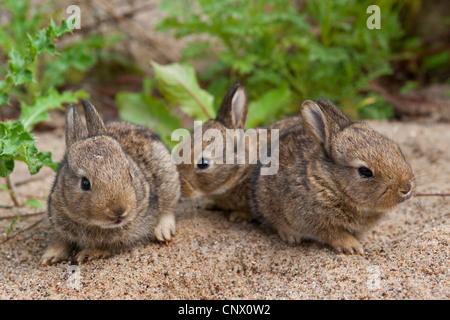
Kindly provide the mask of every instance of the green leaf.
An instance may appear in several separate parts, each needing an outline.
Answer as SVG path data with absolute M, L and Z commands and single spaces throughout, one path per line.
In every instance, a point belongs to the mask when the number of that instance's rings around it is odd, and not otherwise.
M 30 53 L 35 56 L 41 55 L 42 53 L 46 52 L 52 55 L 56 54 L 56 49 L 54 45 L 52 43 L 52 38 L 48 37 L 48 32 L 45 30 L 41 30 L 36 36 L 34 39 L 32 36 L 28 35 Z
M 14 84 L 17 85 L 28 83 L 32 81 L 33 80 L 33 76 L 31 71 L 27 69 L 24 69 L 12 74 L 10 74 L 10 75 L 13 80 Z
M 23 123 L 19 120 L 0 123 L 0 176 L 6 177 L 12 173 L 15 165 L 15 161 L 21 161 L 26 163 L 31 174 L 36 174 L 44 165 L 56 170 L 58 165 L 51 160 L 51 152 L 39 152 L 35 145 L 35 140 L 33 135 L 24 128 Z
M 189 65 L 184 65 L 176 63 L 164 66 L 163 66 L 153 61 L 151 63 L 155 71 L 155 77 L 157 80 L 157 86 L 160 92 L 171 105 L 175 106 L 179 106 L 182 111 L 188 115 L 193 117 L 198 120 L 204 120 L 215 117 L 215 112 L 213 106 L 214 97 L 205 90 L 201 89 L 197 81 L 195 71 L 193 67 Z
M 260 95 L 278 87 L 280 83 L 287 83 L 290 92 L 289 113 L 298 113 L 298 103 L 312 96 L 329 98 L 339 105 L 346 101 L 357 101 L 360 94 L 368 94 L 370 81 L 376 77 L 393 74 L 389 62 L 395 48 L 403 45 L 392 46 L 402 35 L 399 12 L 405 5 L 397 5 L 395 0 L 380 1 L 383 28 L 375 32 L 366 27 L 367 19 L 366 10 L 371 1 L 303 1 L 302 11 L 292 0 L 224 1 L 204 0 L 194 1 L 174 0 L 161 2 L 160 7 L 168 15 L 158 23 L 159 30 L 170 31 L 176 36 L 181 37 L 203 34 L 194 41 L 186 38 L 188 44 L 184 50 L 182 57 L 196 63 L 208 59 L 208 68 L 199 78 L 207 81 L 209 87 L 218 87 L 215 82 L 227 80 L 229 84 L 238 80 L 245 84 L 249 93 L 250 100 L 259 99 Z M 449 59 L 443 54 L 428 61 L 427 66 L 435 68 L 448 64 Z M 415 44 L 409 52 L 415 53 L 419 48 Z M 260 117 L 255 123 L 262 122 Z
M 0 106 L 3 106 L 8 104 L 9 102 L 9 96 L 8 94 L 4 92 L 0 92 Z
M 35 99 L 34 103 L 30 106 L 26 105 L 23 101 L 21 104 L 22 113 L 19 119 L 24 122 L 24 128 L 28 130 L 36 123 L 43 121 L 47 121 L 49 117 L 48 111 L 52 109 L 58 109 L 62 108 L 62 103 L 74 103 L 78 101 L 78 99 L 88 97 L 88 94 L 84 90 L 79 90 L 73 93 L 68 91 L 63 92 L 62 94 L 58 93 L 55 89 L 51 89 L 45 96 L 40 96 Z
M 4 68 L 7 74 L 5 80 L 0 82 L 0 106 L 9 103 L 9 95 L 15 95 L 21 102 L 21 116 L 17 121 L 0 122 L 0 176 L 6 177 L 11 174 L 15 166 L 15 161 L 21 161 L 26 163 L 31 174 L 37 173 L 44 165 L 56 171 L 59 164 L 52 161 L 50 152 L 39 152 L 35 144 L 35 138 L 29 131 L 35 123 L 49 119 L 48 111 L 55 108 L 61 108 L 64 103 L 76 102 L 80 97 L 89 97 L 85 91 L 67 92 L 60 93 L 54 89 L 54 86 L 47 87 L 43 84 L 35 82 L 33 84 L 34 72 L 40 71 L 40 82 L 47 67 L 41 63 L 46 60 L 37 61 L 36 57 L 46 53 L 53 55 L 57 52 L 52 40 L 71 30 L 63 19 L 61 26 L 57 26 L 52 20 L 47 28 L 34 32 L 40 22 L 40 17 L 34 14 L 29 21 L 27 15 L 28 6 L 24 2 L 12 0 L 6 3 L 6 7 L 10 9 L 12 14 L 11 30 L 0 30 L 0 42 L 9 50 L 7 68 Z M 15 86 L 32 83 L 19 88 Z M 39 14 L 39 7 L 35 10 Z M 27 105 L 25 101 L 32 104 Z
M 41 209 L 43 206 L 42 202 L 35 198 L 29 198 L 22 204 L 25 206 L 27 206 L 36 209 Z
M 44 166 L 46 166 L 50 168 L 54 171 L 56 172 L 57 171 L 59 166 L 59 162 L 53 162 L 51 156 L 52 156 L 51 152 L 47 151 L 45 152 L 39 152 L 36 156 L 39 162 Z
M 14 224 L 17 222 L 21 215 L 19 214 L 16 218 L 15 217 L 8 228 L 7 227 L 6 235 L 8 235 L 12 232 Z
M 14 85 L 18 85 L 30 82 L 33 80 L 33 76 L 30 70 L 27 69 L 28 64 L 25 57 L 24 57 L 17 51 L 13 49 L 9 54 L 9 64 L 10 70 L 7 75 L 12 78 Z
M 3 155 L 1 156 L 0 157 L 0 176 L 5 177 L 11 174 L 14 169 L 15 165 L 14 158 L 8 155 Z
M 95 33 L 88 36 L 84 36 L 82 41 L 72 43 L 65 46 L 58 56 L 48 57 L 44 60 L 46 67 L 42 73 L 41 82 L 42 92 L 45 93 L 52 87 L 57 87 L 68 83 L 77 82 L 86 75 L 86 70 L 92 67 L 100 61 L 106 62 L 110 60 L 118 59 L 121 57 L 112 54 L 108 57 L 108 52 L 110 52 L 113 46 L 117 41 L 117 37 L 113 35 L 107 36 L 102 36 Z M 116 70 L 109 70 L 113 73 Z
M 67 26 L 67 22 L 63 19 L 61 26 L 57 26 L 52 20 L 47 28 L 41 30 L 34 36 L 27 34 L 27 52 L 20 52 L 13 48 L 9 53 L 9 66 L 8 77 L 10 77 L 15 85 L 19 85 L 34 81 L 33 80 L 33 73 L 28 68 L 31 63 L 35 60 L 35 58 L 43 53 L 48 53 L 52 55 L 56 54 L 56 49 L 52 42 L 55 37 L 58 37 L 67 32 L 71 32 L 71 29 Z M 6 99 L 3 96 L 3 101 Z
M 68 25 L 66 20 L 63 19 L 60 26 L 55 26 L 53 20 L 51 20 L 50 25 L 50 27 L 53 27 L 55 37 L 59 37 L 65 33 L 74 31 Z
M 17 51 L 13 49 L 14 50 L 11 50 L 8 56 L 9 58 L 9 66 L 11 70 L 11 71 L 16 72 L 20 71 L 22 69 L 26 66 L 26 59 Z
M 249 110 L 247 124 L 247 128 L 251 128 L 257 125 L 263 124 L 265 119 L 273 119 L 275 114 L 279 111 L 285 108 L 289 103 L 291 99 L 291 93 L 287 85 L 284 84 L 275 89 L 269 91 L 263 95 L 257 100 L 255 100 L 249 103 Z
M 34 138 L 31 133 L 26 132 L 21 121 L 16 121 L 0 123 L 0 135 L 1 139 L 0 144 L 0 153 L 3 156 L 12 155 L 10 156 L 16 157 L 18 150 L 21 146 L 29 146 L 34 144 Z
M 171 141 L 170 138 L 172 131 L 180 127 L 180 121 L 177 117 L 173 116 L 168 108 L 164 106 L 163 101 L 145 93 L 119 92 L 116 96 L 116 101 L 119 111 L 120 116 L 123 120 L 144 126 L 156 132 L 166 144 L 170 145 Z
M 430 70 L 440 68 L 444 68 L 444 67 L 449 65 L 450 61 L 450 52 L 448 51 L 444 51 L 436 54 L 430 55 L 425 57 L 424 62 L 426 70 Z

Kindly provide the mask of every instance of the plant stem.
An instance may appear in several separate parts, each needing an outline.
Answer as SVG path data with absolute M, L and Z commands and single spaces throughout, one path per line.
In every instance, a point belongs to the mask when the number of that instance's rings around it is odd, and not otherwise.
M 21 219 L 37 216 L 47 213 L 47 210 L 42 210 L 40 211 L 23 214 L 19 215 L 21 216 Z M 9 216 L 4 216 L 0 217 L 0 220 L 6 220 L 13 219 L 17 217 L 17 215 L 13 215 Z
M 42 218 L 28 227 L 20 231 L 19 231 L 11 236 L 7 237 L 2 241 L 1 240 L 0 245 L 8 241 L 22 233 L 31 229 L 35 227 L 45 219 L 46 218 Z
M 15 187 L 12 181 L 10 176 L 7 176 L 6 179 L 6 183 L 8 190 L 9 188 L 9 193 L 11 198 L 13 202 L 16 207 L 20 207 L 21 206 L 16 195 L 15 188 Z

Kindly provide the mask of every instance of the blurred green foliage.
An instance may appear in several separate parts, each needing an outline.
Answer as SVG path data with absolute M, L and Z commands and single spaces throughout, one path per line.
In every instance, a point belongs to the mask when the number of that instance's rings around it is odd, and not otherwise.
M 175 144 L 171 139 L 171 133 L 181 125 L 180 118 L 190 117 L 197 120 L 207 120 L 215 117 L 216 111 L 213 105 L 214 97 L 205 90 L 201 89 L 198 83 L 194 68 L 190 65 L 176 63 L 164 66 L 152 61 L 151 63 L 155 71 L 155 79 L 147 78 L 143 79 L 143 91 L 138 93 L 122 91 L 116 95 L 116 102 L 118 106 L 121 118 L 125 120 L 146 126 L 157 132 L 165 143 L 171 147 Z M 159 99 L 151 94 L 156 88 L 161 93 L 164 99 Z M 177 107 L 178 115 L 173 111 Z
M 399 21 L 399 12 L 407 1 L 384 0 L 380 1 L 367 0 L 305 1 L 300 9 L 292 0 L 260 0 L 256 1 L 240 0 L 173 0 L 161 2 L 161 8 L 168 16 L 157 25 L 159 30 L 173 32 L 174 36 L 180 38 L 192 36 L 187 42 L 181 62 L 164 66 L 151 62 L 155 72 L 154 81 L 146 79 L 145 90 L 139 93 L 121 92 L 115 97 L 121 117 L 126 120 L 146 125 L 158 132 L 169 146 L 173 145 L 169 134 L 181 124 L 177 118 L 192 118 L 198 120 L 213 118 L 228 87 L 236 82 L 244 83 L 249 93 L 249 110 L 247 127 L 263 125 L 286 116 L 298 113 L 301 102 L 306 99 L 327 98 L 338 105 L 353 118 L 366 118 L 385 119 L 393 117 L 393 109 L 380 95 L 369 91 L 369 81 L 392 73 L 389 59 L 393 56 L 391 45 L 404 34 Z M 374 3 L 381 8 L 381 29 L 370 30 L 367 26 L 367 8 Z M 197 76 L 192 65 L 207 61 L 207 68 Z M 202 90 L 199 83 L 207 89 Z
M 0 147 L 0 176 L 7 177 L 14 170 L 14 161 L 24 161 L 28 166 L 30 173 L 36 174 L 43 165 L 56 169 L 57 164 L 52 161 L 50 152 L 38 152 L 34 142 L 34 137 L 30 132 L 33 125 L 40 121 L 48 120 L 48 109 L 60 107 L 63 102 L 75 102 L 78 98 L 87 95 L 82 91 L 72 93 L 66 92 L 60 95 L 55 89 L 49 90 L 46 94 L 39 90 L 39 85 L 35 79 L 38 72 L 38 57 L 45 53 L 52 55 L 56 55 L 56 49 L 52 41 L 70 31 L 65 20 L 61 26 L 57 26 L 52 19 L 48 27 L 36 32 L 34 29 L 31 35 L 26 28 L 35 28 L 38 19 L 34 18 L 28 21 L 22 10 L 26 9 L 22 2 L 6 1 L 6 5 L 11 11 L 13 15 L 10 28 L 3 26 L 0 33 L 0 40 L 3 49 L 9 50 L 7 64 L 2 68 L 2 72 L 5 76 L 5 80 L 0 81 L 0 89 L 1 105 L 7 104 L 11 96 L 19 97 L 22 112 L 19 120 L 0 122 L 0 136 L 1 140 Z M 19 33 L 22 37 L 18 37 Z
M 58 163 L 53 161 L 49 151 L 39 151 L 35 144 L 35 138 L 31 131 L 34 125 L 40 122 L 49 120 L 49 111 L 53 109 L 62 108 L 63 104 L 76 102 L 81 98 L 89 96 L 84 90 L 58 92 L 57 88 L 62 85 L 67 85 L 74 73 L 78 72 L 83 73 L 98 62 L 98 50 L 108 46 L 109 38 L 102 38 L 95 34 L 88 36 L 75 43 L 69 43 L 57 51 L 54 43 L 56 39 L 72 32 L 65 20 L 59 26 L 38 7 L 31 11 L 29 1 L 4 0 L 0 5 L 1 10 L 9 19 L 0 26 L 0 56 L 5 63 L 0 65 L 0 107 L 13 102 L 20 105 L 21 113 L 19 119 L 0 122 L 0 176 L 9 178 L 14 169 L 16 161 L 21 161 L 26 163 L 31 174 L 36 174 L 44 165 L 56 171 Z M 23 204 L 34 207 L 38 207 L 34 199 L 30 199 Z M 8 189 L 4 184 L 2 190 Z
M 155 87 L 155 79 L 146 77 L 143 81 L 143 88 L 142 92 L 131 92 L 123 91 L 116 94 L 116 102 L 119 109 L 120 117 L 124 120 L 132 122 L 150 128 L 159 134 L 161 138 L 167 145 L 172 146 L 171 139 L 171 134 L 173 130 L 181 126 L 179 117 L 172 114 L 171 109 L 167 108 L 165 102 L 161 99 L 156 98 L 152 93 Z
M 304 99 L 324 97 L 338 104 L 353 117 L 387 118 L 393 115 L 391 108 L 378 96 L 373 99 L 366 99 L 369 81 L 392 72 L 389 63 L 391 43 L 402 36 L 402 29 L 398 20 L 399 12 L 406 1 L 385 0 L 381 1 L 366 0 L 306 1 L 303 8 L 297 8 L 291 0 L 260 0 L 256 1 L 238 0 L 223 1 L 211 0 L 186 1 L 182 0 L 173 0 L 160 3 L 162 8 L 169 16 L 159 24 L 159 30 L 173 31 L 176 37 L 203 35 L 190 42 L 183 53 L 184 61 L 198 61 L 203 58 L 215 61 L 198 78 L 208 84 L 207 90 L 216 98 L 216 108 L 228 86 L 237 81 L 243 83 L 248 89 L 253 108 L 249 110 L 252 125 L 270 122 L 282 116 L 298 112 L 299 106 Z M 374 4 L 381 8 L 381 29 L 369 30 L 366 25 L 369 16 L 366 12 L 367 7 Z M 368 113 L 365 101 L 374 102 L 376 107 Z M 267 95 L 277 97 L 283 99 L 269 99 Z

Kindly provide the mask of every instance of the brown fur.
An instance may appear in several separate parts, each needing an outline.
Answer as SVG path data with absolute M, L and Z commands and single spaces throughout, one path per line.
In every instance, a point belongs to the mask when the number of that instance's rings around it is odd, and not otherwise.
M 314 239 L 330 245 L 339 251 L 353 252 L 353 250 L 362 253 L 363 249 L 359 240 L 364 233 L 375 225 L 385 212 L 410 197 L 413 192 L 415 183 L 412 171 L 397 144 L 372 129 L 366 123 L 350 121 L 336 106 L 327 100 L 304 101 L 301 111 L 303 125 L 294 127 L 279 139 L 279 172 L 272 176 L 259 175 L 260 166 L 254 171 L 252 179 L 252 201 L 255 214 L 277 231 L 282 238 L 290 243 L 297 243 L 306 238 Z M 362 177 L 357 169 L 364 166 L 373 171 L 373 178 Z
M 246 159 L 245 164 L 237 164 L 236 154 L 234 164 L 212 164 L 207 170 L 200 170 L 196 167 L 199 159 L 194 159 L 194 138 L 192 135 L 190 141 L 186 139 L 186 143 L 190 143 L 191 151 L 191 164 L 182 164 L 178 165 L 182 182 L 182 193 L 185 197 L 194 198 L 204 196 L 212 200 L 217 207 L 231 212 L 230 219 L 252 219 L 250 204 L 250 178 L 256 164 L 249 164 L 248 153 L 250 148 L 258 149 L 258 144 L 254 145 L 250 145 L 247 140 L 246 147 Z M 221 131 L 224 143 L 223 155 L 225 160 L 225 149 L 226 129 L 245 129 L 247 119 L 248 107 L 247 94 L 245 88 L 238 83 L 230 87 L 224 98 L 216 118 L 205 122 L 202 126 L 202 134 L 209 129 L 216 129 Z M 265 128 L 276 129 L 284 130 L 298 123 L 298 117 L 291 118 L 279 121 Z M 202 151 L 211 143 L 208 141 L 202 141 Z M 270 130 L 268 130 L 268 139 L 270 147 Z
M 133 124 L 122 122 L 113 122 L 105 125 L 92 105 L 84 99 L 83 104 L 85 110 L 87 129 L 83 125 L 74 105 L 69 107 L 66 120 L 66 152 L 59 169 L 49 197 L 48 208 L 54 236 L 40 263 L 47 264 L 69 259 L 73 248 L 78 251 L 77 258 L 80 262 L 86 259 L 105 257 L 153 239 L 170 240 L 175 228 L 175 219 L 173 210 L 180 196 L 180 189 L 178 173 L 167 148 L 153 132 Z M 91 182 L 91 190 L 87 191 L 81 189 L 81 180 L 84 176 Z

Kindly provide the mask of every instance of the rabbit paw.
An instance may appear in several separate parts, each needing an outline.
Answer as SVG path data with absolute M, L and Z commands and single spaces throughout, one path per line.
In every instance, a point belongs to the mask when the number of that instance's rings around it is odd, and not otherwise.
M 154 231 L 156 239 L 159 241 L 170 241 L 175 232 L 176 227 L 175 216 L 173 213 L 169 213 L 162 216 L 159 222 Z
M 238 211 L 234 211 L 229 214 L 229 221 L 233 222 L 250 221 L 253 219 L 253 215 L 252 214 L 248 212 Z
M 336 239 L 330 242 L 329 244 L 340 253 L 343 252 L 352 254 L 354 253 L 358 253 L 362 255 L 364 254 L 363 246 L 361 244 L 356 238 L 351 235 L 347 235 L 347 236 Z
M 101 258 L 106 258 L 110 256 L 111 255 L 110 251 L 102 249 L 93 248 L 89 248 L 83 250 L 78 253 L 76 257 L 78 262 L 81 263 L 90 260 Z
M 48 246 L 40 261 L 40 264 L 45 265 L 50 265 L 61 261 L 68 260 L 70 257 L 71 250 L 70 247 L 62 243 L 53 243 Z
M 299 244 L 302 242 L 302 236 L 298 233 L 293 232 L 289 230 L 279 230 L 278 233 L 281 239 L 286 242 L 290 245 Z

